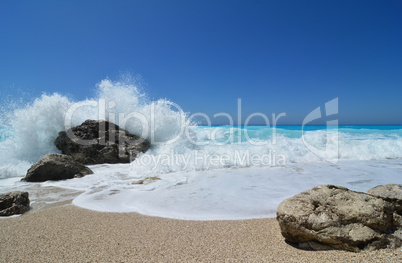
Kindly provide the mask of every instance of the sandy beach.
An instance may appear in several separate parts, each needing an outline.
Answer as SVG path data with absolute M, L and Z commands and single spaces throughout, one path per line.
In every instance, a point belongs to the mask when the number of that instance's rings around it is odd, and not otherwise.
M 374 1 L 296 1 L 176 1 L 157 0 L 139 1 L 120 0 L 76 1 L 0 1 L 0 263 L 117 262 L 366 262 L 402 262 L 402 100 L 402 45 L 401 22 L 402 0 Z M 323 251 L 303 250 L 308 244 L 298 246 L 285 241 L 279 226 L 288 240 L 300 242 L 316 238 L 324 243 L 355 251 L 364 248 L 391 247 L 386 249 L 358 252 L 330 249 Z M 17 216 L 3 217 L 14 213 L 25 213 Z
M 285 242 L 280 233 L 278 222 L 274 218 L 250 220 L 228 221 L 188 221 L 167 219 L 145 216 L 134 213 L 101 213 L 83 209 L 70 205 L 64 205 L 29 212 L 19 217 L 0 218 L 0 262 L 201 262 L 345 262 L 402 262 L 402 250 L 383 249 L 378 251 L 357 253 L 342 251 L 306 251 L 295 248 Z

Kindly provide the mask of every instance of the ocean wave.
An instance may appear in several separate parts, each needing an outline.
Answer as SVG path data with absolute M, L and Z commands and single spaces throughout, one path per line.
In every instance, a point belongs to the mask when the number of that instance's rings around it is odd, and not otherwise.
M 58 152 L 53 143 L 59 132 L 78 125 L 88 119 L 98 120 L 102 119 L 112 121 L 128 131 L 158 143 L 164 143 L 177 137 L 182 129 L 190 125 L 185 113 L 175 104 L 165 99 L 154 101 L 149 101 L 144 94 L 140 92 L 137 86 L 129 82 L 104 79 L 97 86 L 96 97 L 76 102 L 63 95 L 56 93 L 50 95 L 44 94 L 30 103 L 24 104 L 15 104 L 4 106 L 0 122 L 2 127 L 0 145 L 0 178 L 25 176 L 26 170 L 26 163 L 31 164 L 39 160 L 43 155 L 53 152 Z M 9 167 L 17 167 L 21 165 L 25 169 L 15 169 Z
M 189 120 L 188 116 L 177 104 L 165 99 L 150 101 L 144 92 L 131 82 L 104 79 L 97 86 L 96 94 L 93 98 L 75 102 L 62 94 L 42 95 L 31 103 L 10 107 L 8 111 L 2 112 L 0 146 L 0 178 L 22 177 L 31 164 L 37 161 L 44 155 L 51 152 L 58 152 L 53 143 L 59 132 L 79 124 L 88 119 L 105 119 L 113 122 L 132 133 L 146 138 L 151 141 L 152 146 L 149 151 L 141 155 L 131 164 L 132 169 L 140 173 L 167 173 L 181 171 L 201 171 L 213 169 L 270 166 L 284 166 L 294 163 L 308 163 L 326 161 L 334 162 L 338 160 L 377 160 L 402 158 L 402 129 L 376 126 L 375 129 L 350 127 L 331 127 L 327 130 L 325 126 L 279 126 L 274 128 L 267 126 L 197 126 Z

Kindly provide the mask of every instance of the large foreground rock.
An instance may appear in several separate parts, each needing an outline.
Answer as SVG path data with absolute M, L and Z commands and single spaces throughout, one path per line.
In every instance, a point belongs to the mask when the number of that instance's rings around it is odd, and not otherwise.
M 22 179 L 23 181 L 34 182 L 41 182 L 49 180 L 59 180 L 70 179 L 76 177 L 80 177 L 94 173 L 89 168 L 78 162 L 74 160 L 71 156 L 62 154 L 50 153 L 41 158 L 38 162 L 31 166 L 27 173 L 26 177 Z
M 63 154 L 71 155 L 76 161 L 86 164 L 117 163 L 128 163 L 135 159 L 138 153 L 147 151 L 151 144 L 146 140 L 131 134 L 126 131 L 121 129 L 116 125 L 107 121 L 101 121 L 87 120 L 80 125 L 68 130 L 67 132 L 60 132 L 55 142 L 56 147 L 61 150 Z
M 401 214 L 398 208 L 399 199 L 393 199 L 352 191 L 343 187 L 331 185 L 320 185 L 283 201 L 278 207 L 277 216 L 280 226 L 282 234 L 288 242 L 292 243 L 301 248 L 318 250 L 332 248 L 349 250 L 350 251 L 358 251 L 362 249 L 373 249 L 391 247 L 397 247 L 401 245 L 402 234 L 401 229 L 402 224 Z
M 30 203 L 29 196 L 28 192 L 22 192 L 16 191 L 18 192 L 12 192 L 4 194 L 0 194 L 0 216 L 10 216 L 16 214 L 21 214 L 29 210 L 30 208 Z

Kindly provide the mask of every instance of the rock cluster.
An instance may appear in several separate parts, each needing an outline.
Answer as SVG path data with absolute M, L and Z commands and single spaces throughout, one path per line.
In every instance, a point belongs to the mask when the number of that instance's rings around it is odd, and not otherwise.
M 329 185 L 320 185 L 285 200 L 278 206 L 277 219 L 280 225 L 282 234 L 288 242 L 292 243 L 300 248 L 317 250 L 334 248 L 358 252 L 363 249 L 373 249 L 402 246 L 402 185 L 394 185 L 379 186 L 369 190 L 368 194 L 352 191 L 344 187 Z
M 62 154 L 48 154 L 43 157 L 29 169 L 23 181 L 34 182 L 41 182 L 49 180 L 62 180 L 85 176 L 94 173 L 83 164 L 120 163 L 127 163 L 133 160 L 139 152 L 144 152 L 149 149 L 150 145 L 148 141 L 121 129 L 116 125 L 107 121 L 101 121 L 87 120 L 80 125 L 68 130 L 67 132 L 60 132 L 54 143 L 58 149 L 62 150 Z
M 21 214 L 29 210 L 30 209 L 30 205 L 29 194 L 26 192 L 15 191 L 17 192 L 12 192 L 4 194 L 0 194 L 0 216 L 9 216 L 17 214 Z
M 36 163 L 30 167 L 22 181 L 33 182 L 41 182 L 49 180 L 62 180 L 85 176 L 94 172 L 83 164 L 120 163 L 128 163 L 135 159 L 140 152 L 145 152 L 150 148 L 150 144 L 147 140 L 131 134 L 112 123 L 107 121 L 101 121 L 87 120 L 80 125 L 70 129 L 65 132 L 60 132 L 54 143 L 56 147 L 62 151 L 62 154 L 52 153 L 45 155 Z M 29 201 L 27 192 L 13 192 L 6 194 L 0 195 L 0 216 L 8 216 L 14 214 L 22 213 L 29 210 Z
M 136 157 L 138 153 L 147 151 L 151 144 L 146 140 L 121 129 L 116 125 L 107 121 L 101 121 L 87 120 L 80 125 L 68 130 L 67 132 L 60 132 L 55 142 L 56 147 L 61 150 L 63 154 L 71 155 L 76 161 L 85 164 L 118 163 L 129 163 Z
M 50 153 L 41 158 L 38 162 L 31 166 L 27 173 L 25 178 L 21 179 L 24 181 L 31 182 L 41 182 L 49 180 L 62 180 L 69 179 L 77 177 L 82 177 L 89 174 L 94 173 L 89 168 L 78 162 L 74 160 L 71 156 L 67 155 L 54 153 Z

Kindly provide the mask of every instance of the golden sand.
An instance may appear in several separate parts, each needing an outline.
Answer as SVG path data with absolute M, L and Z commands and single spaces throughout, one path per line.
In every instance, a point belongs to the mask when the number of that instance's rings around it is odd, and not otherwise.
M 184 262 L 321 262 L 402 262 L 402 249 L 386 249 L 370 252 L 355 253 L 344 251 L 306 251 L 298 249 L 286 243 L 281 235 L 277 221 L 273 218 L 265 219 L 228 221 L 190 221 L 176 220 L 145 216 L 134 213 L 103 213 L 86 210 L 70 205 L 65 205 L 30 212 L 18 217 L 0 219 L 0 262 Z

